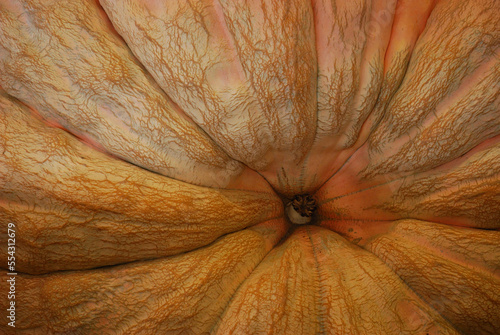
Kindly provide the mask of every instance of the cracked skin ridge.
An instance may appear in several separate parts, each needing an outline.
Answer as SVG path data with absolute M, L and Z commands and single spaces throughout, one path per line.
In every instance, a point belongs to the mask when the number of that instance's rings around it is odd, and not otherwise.
M 220 236 L 282 215 L 282 206 L 279 198 L 270 194 L 232 190 L 218 190 L 193 185 L 158 175 L 112 158 L 86 146 L 60 129 L 48 127 L 32 117 L 28 110 L 13 99 L 0 94 L 0 127 L 3 135 L 0 140 L 3 153 L 0 163 L 2 193 L 0 219 L 17 223 L 17 270 L 29 273 L 43 273 L 58 270 L 84 269 L 176 254 L 209 244 Z M 0 253 L 7 258 L 6 244 Z
M 0 84 L 7 94 L 1 94 L 0 222 L 16 222 L 18 250 L 18 333 L 146 334 L 153 333 L 285 333 L 302 328 L 302 333 L 432 334 L 437 333 L 494 334 L 499 327 L 500 267 L 499 227 L 499 52 L 498 1 L 463 2 L 456 0 L 426 1 L 290 1 L 287 7 L 276 1 L 178 1 L 165 6 L 159 1 L 4 1 L 0 1 Z M 315 226 L 292 228 L 283 217 L 283 205 L 274 190 L 286 199 L 296 194 L 315 192 L 319 205 Z M 0 257 L 7 258 L 5 228 L 0 234 Z M 5 280 L 0 282 L 0 291 L 7 289 Z

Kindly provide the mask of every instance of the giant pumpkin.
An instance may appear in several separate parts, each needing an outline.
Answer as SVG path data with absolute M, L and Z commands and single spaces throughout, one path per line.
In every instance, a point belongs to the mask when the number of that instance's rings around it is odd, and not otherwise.
M 9 284 L 2 274 L 0 333 L 30 334 L 494 334 L 500 332 L 500 2 L 496 0 L 463 1 L 459 0 L 222 0 L 30 1 L 0 0 L 0 246 L 3 272 L 7 274 L 7 226 L 15 225 L 15 328 L 6 324 Z

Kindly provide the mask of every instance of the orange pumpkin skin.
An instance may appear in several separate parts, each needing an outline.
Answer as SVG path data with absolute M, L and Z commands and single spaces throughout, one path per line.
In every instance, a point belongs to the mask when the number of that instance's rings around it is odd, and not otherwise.
M 0 0 L 0 187 L 1 259 L 8 259 L 7 223 L 16 224 L 16 328 L 0 322 L 0 333 L 49 334 L 497 334 L 500 330 L 500 119 L 499 1 L 487 0 L 465 3 L 457 0 L 261 1 L 32 1 Z M 9 292 L 8 281 L 0 281 L 0 292 Z M 8 309 L 9 299 L 1 298 L 1 310 Z

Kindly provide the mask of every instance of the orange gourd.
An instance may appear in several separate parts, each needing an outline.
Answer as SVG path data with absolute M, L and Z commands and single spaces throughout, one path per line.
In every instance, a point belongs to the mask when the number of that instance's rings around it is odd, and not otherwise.
M 15 299 L 6 298 L 10 286 L 5 277 L 0 284 L 1 334 L 498 334 L 500 330 L 500 72 L 500 1 L 410 0 L 173 1 L 137 0 L 66 1 L 0 0 L 0 259 L 9 258 L 7 227 L 15 226 Z M 15 302 L 15 319 L 6 318 L 11 301 Z M 7 261 L 0 262 L 4 273 L 8 273 Z

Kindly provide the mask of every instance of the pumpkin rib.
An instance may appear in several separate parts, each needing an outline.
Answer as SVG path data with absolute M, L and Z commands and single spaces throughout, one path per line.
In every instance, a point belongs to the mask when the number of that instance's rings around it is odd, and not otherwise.
M 400 228 L 396 235 L 392 232 L 375 237 L 363 246 L 375 254 L 398 274 L 407 285 L 429 303 L 461 331 L 468 333 L 494 334 L 499 327 L 500 316 L 496 307 L 500 302 L 500 278 L 497 271 L 491 271 L 488 265 L 484 264 L 477 267 L 474 263 L 466 265 L 456 261 L 456 256 L 446 256 L 447 249 L 442 252 L 436 248 L 424 248 L 414 240 L 405 236 Z M 461 242 L 451 245 L 464 255 L 475 252 L 473 246 L 477 246 L 481 243 L 472 238 L 465 232 L 466 228 L 456 228 L 443 226 L 439 229 L 446 231 L 455 231 L 461 235 L 452 239 Z M 490 231 L 490 257 L 493 264 L 497 264 L 500 259 L 500 250 L 494 241 L 498 241 L 498 231 Z M 395 223 L 396 227 L 407 225 L 418 234 L 422 234 L 422 230 L 416 228 L 418 224 L 425 224 L 422 222 L 407 220 Z M 439 238 L 439 233 L 428 229 L 427 231 Z M 480 260 L 482 255 L 476 254 L 473 259 Z
M 281 232 L 279 239 L 275 239 L 273 247 L 269 248 L 268 251 L 262 259 L 255 265 L 254 269 L 258 267 L 270 253 L 274 247 L 281 245 L 290 234 L 290 229 L 289 225 L 283 220 L 283 227 L 279 227 L 275 230 Z M 272 224 L 273 220 L 270 220 L 260 224 L 245 229 L 251 230 L 255 230 L 259 232 L 264 236 L 266 235 L 270 227 L 275 226 Z M 241 287 L 246 281 L 242 281 L 235 289 L 233 294 L 228 300 L 225 305 L 223 309 L 225 311 L 231 304 L 235 296 L 235 293 L 239 291 Z M 224 312 L 218 317 L 216 322 L 213 323 L 210 329 L 207 333 L 210 334 L 215 334 L 219 325 L 221 319 Z
M 329 188 L 335 190 L 340 189 L 346 193 L 334 197 L 342 197 L 350 194 L 354 194 L 360 191 L 359 189 L 353 189 L 353 186 L 367 184 L 366 189 L 368 189 L 405 178 L 428 172 L 432 170 L 427 170 L 422 172 L 404 173 L 400 173 L 396 174 L 397 178 L 389 181 L 386 177 L 368 179 L 366 178 L 360 179 L 358 175 L 361 171 L 359 166 L 363 166 L 368 160 L 368 154 L 365 147 L 361 146 L 344 163 L 321 187 L 318 192 L 319 194 L 329 187 L 328 183 L 332 180 L 337 183 L 343 180 L 358 179 L 356 184 L 341 183 L 339 188 L 335 188 L 331 187 Z M 500 134 L 499 134 L 478 144 L 465 153 L 451 161 L 445 162 L 440 165 L 432 168 L 440 172 L 443 170 L 456 168 L 455 165 L 466 164 L 468 159 L 469 159 L 475 155 L 479 155 L 481 151 L 496 150 L 496 148 L 500 142 Z M 351 160 L 357 161 L 352 163 Z
M 360 155 L 363 151 L 367 149 L 360 146 L 361 150 L 358 148 L 355 153 L 346 160 L 340 159 L 342 169 L 336 169 L 336 171 L 330 178 L 327 183 L 323 184 L 321 188 L 326 188 L 331 185 L 330 189 L 335 190 L 340 189 L 345 191 L 351 187 L 346 181 L 351 178 L 345 178 L 345 176 L 340 176 L 346 172 L 349 172 L 354 180 L 358 183 L 360 178 L 366 178 L 371 176 L 366 174 L 360 176 L 356 175 L 356 171 L 363 171 L 359 166 L 363 167 L 361 161 L 365 160 L 368 168 L 368 164 L 378 155 L 381 159 L 381 163 L 387 161 L 387 156 L 391 154 L 390 152 L 385 152 L 377 146 L 372 146 L 373 139 L 371 135 L 377 135 L 373 133 L 375 129 L 378 133 L 380 138 L 388 138 L 383 136 L 385 134 L 390 134 L 393 127 L 400 124 L 396 122 L 386 122 L 386 130 L 381 130 L 384 125 L 384 120 L 387 120 L 388 115 L 392 114 L 392 110 L 396 107 L 404 111 L 411 109 L 410 107 L 406 106 L 398 107 L 394 100 L 400 95 L 404 99 L 410 100 L 416 94 L 410 94 L 415 90 L 414 86 L 410 89 L 406 88 L 410 85 L 417 86 L 415 85 L 420 85 L 421 81 L 414 78 L 407 78 L 411 76 L 412 68 L 419 66 L 425 66 L 425 64 L 421 65 L 413 58 L 411 65 L 410 62 L 406 71 L 400 71 L 405 75 L 400 74 L 400 78 L 401 82 L 397 85 L 397 89 L 391 95 L 390 90 L 385 91 L 393 98 L 391 99 L 378 99 L 382 102 L 376 105 L 370 117 L 374 118 L 369 122 L 373 122 L 373 126 L 368 128 L 368 125 L 364 125 L 368 133 L 371 133 L 370 137 L 370 141 L 366 142 L 365 145 L 369 145 L 370 152 L 367 152 L 362 155 Z M 495 54 L 492 49 L 496 40 L 491 34 L 497 35 L 498 30 L 491 27 L 494 21 L 493 19 L 489 19 L 489 24 L 478 28 L 478 30 L 482 35 L 479 39 L 479 44 L 483 43 L 483 48 L 478 49 L 478 53 L 482 52 L 486 55 L 493 55 Z M 447 8 L 441 6 L 430 16 L 432 16 L 431 20 L 426 29 L 420 37 L 423 39 L 433 31 L 443 25 L 434 25 L 433 23 L 436 19 L 434 18 L 440 15 L 445 17 L 446 27 L 452 27 L 452 29 L 460 29 L 461 25 L 455 25 L 451 24 L 453 21 L 453 16 L 448 14 L 448 12 L 453 5 L 450 1 Z M 478 8 L 488 8 L 488 10 L 482 12 L 480 18 L 481 22 L 486 22 L 488 17 L 495 13 L 495 7 L 491 3 L 491 1 L 483 1 Z M 417 50 L 420 54 L 420 57 L 425 60 L 425 57 L 430 56 L 429 58 L 431 59 L 442 56 L 438 52 L 436 57 L 434 54 L 423 54 L 421 49 L 427 45 L 439 45 L 441 43 L 425 43 L 419 39 L 416 46 Z M 497 110 L 497 104 L 493 101 L 488 108 L 491 117 L 495 117 L 495 107 Z M 495 85 L 490 85 L 485 92 L 489 92 L 490 96 L 495 94 Z M 406 158 L 397 164 L 392 164 L 392 166 L 399 168 L 400 164 L 404 164 L 415 159 L 408 159 Z M 469 55 L 471 54 L 466 52 L 475 46 L 467 46 L 467 50 L 464 51 L 464 57 L 469 57 L 476 56 L 475 54 Z M 400 112 L 401 117 L 411 119 L 412 113 Z M 480 9 L 474 9 L 474 14 L 469 16 L 466 20 L 472 20 L 479 10 Z M 412 71 L 416 73 L 412 76 L 421 76 L 427 72 L 423 70 L 418 72 Z M 462 58 L 456 56 L 452 57 L 448 58 L 456 62 Z M 481 61 L 481 57 L 476 57 L 471 60 L 476 63 Z M 378 114 L 385 115 L 378 124 L 377 122 Z M 482 145 L 479 143 L 470 148 L 469 152 Z M 396 65 L 398 57 L 404 60 L 400 53 L 396 53 Z M 490 74 L 490 83 L 495 77 L 492 71 Z M 378 183 L 382 183 L 387 181 L 386 177 L 376 182 Z M 447 53 L 454 53 L 454 48 L 448 48 Z M 414 124 L 408 121 L 406 127 L 410 127 Z M 441 129 L 448 129 L 447 125 L 441 125 Z M 483 81 L 482 86 L 488 85 L 488 82 Z M 473 86 L 473 83 L 468 83 L 464 86 Z M 476 93 L 480 92 L 481 88 L 476 88 Z M 488 122 L 484 121 L 482 125 L 488 125 Z M 353 184 L 357 186 L 355 190 L 359 190 L 359 185 Z M 398 79 L 394 79 L 394 83 L 398 83 Z M 439 95 L 438 93 L 434 99 L 438 99 Z M 417 149 L 421 152 L 425 152 L 425 150 Z M 399 14 L 406 15 L 403 11 Z M 431 80 L 428 85 L 433 85 Z M 356 165 L 350 164 L 354 161 Z M 405 64 L 402 60 L 400 64 Z M 393 100 L 390 104 L 388 100 Z M 481 108 L 476 108 L 476 110 L 481 110 Z M 477 22 L 473 25 L 478 26 Z M 454 36 L 452 33 L 448 36 Z M 433 141 L 429 141 L 429 143 L 434 143 Z M 486 98 L 482 100 L 488 101 Z M 464 135 L 460 137 L 466 138 Z M 474 138 L 473 136 L 469 136 L 470 138 Z M 332 185 L 334 181 L 336 185 Z M 401 172 L 397 171 L 398 175 Z M 391 127 L 387 127 L 388 124 Z M 470 127 L 474 129 L 476 127 Z M 354 170 L 350 170 L 353 168 L 354 166 Z M 471 68 L 474 69 L 473 65 Z M 386 80 L 387 77 L 383 79 Z M 340 170 L 344 169 L 344 171 Z M 426 62 L 419 62 L 424 63 Z
M 331 5 L 324 1 L 314 1 L 313 5 L 315 9 L 315 26 L 329 27 L 325 29 L 318 29 L 316 34 L 319 66 L 318 85 L 318 134 L 309 155 L 320 158 L 304 162 L 308 170 L 316 171 L 320 181 L 312 180 L 308 182 L 318 190 L 339 170 L 356 150 L 367 140 L 369 135 L 380 121 L 392 96 L 396 92 L 402 81 L 409 63 L 411 47 L 406 43 L 413 44 L 404 33 L 394 36 L 394 31 L 399 28 L 392 27 L 392 35 L 389 25 L 392 19 L 405 14 L 405 10 L 393 10 L 397 2 L 375 3 L 370 10 L 370 4 L 361 1 L 339 2 Z M 372 48 L 379 42 L 379 51 L 372 54 L 379 66 L 371 66 L 371 90 L 367 87 L 361 88 L 359 82 L 361 76 L 356 66 L 364 50 Z M 341 130 L 340 123 L 360 109 L 364 110 L 359 122 L 348 132 Z M 380 22 L 380 15 L 388 15 L 388 22 Z M 410 29 L 405 34 L 420 34 Z M 389 54 L 392 54 L 390 65 L 387 65 Z M 355 90 L 359 96 L 355 102 Z M 374 101 L 370 107 L 366 101 Z M 367 38 L 362 34 L 365 27 Z M 361 108 L 355 104 L 366 104 Z M 362 91 L 369 92 L 360 95 Z M 372 89 L 375 85 L 379 89 Z M 335 16 L 336 20 L 330 18 Z
M 411 54 L 420 36 L 427 27 L 427 23 L 439 0 L 427 0 L 416 2 L 404 0 L 402 1 L 397 1 L 394 16 L 393 25 L 392 25 L 390 42 L 387 48 L 385 60 L 385 70 L 387 70 L 394 61 L 395 55 L 396 54 L 403 49 L 407 49 L 406 54 Z
M 457 88 L 456 92 L 450 93 L 449 98 L 441 100 L 434 112 L 430 113 L 427 118 L 422 120 L 420 126 L 414 128 L 406 133 L 411 139 L 410 141 L 404 139 L 401 144 L 394 140 L 393 144 L 399 147 L 396 153 L 379 163 L 377 159 L 372 159 L 370 164 L 361 173 L 361 178 L 372 178 L 378 174 L 386 174 L 394 171 L 403 172 L 409 171 L 420 172 L 436 168 L 461 156 L 472 150 L 483 142 L 498 136 L 500 129 L 500 123 L 497 116 L 498 101 L 497 92 L 492 86 L 500 73 L 500 67 L 495 57 L 491 56 L 490 60 L 478 67 L 477 72 L 486 72 L 483 76 L 472 73 L 479 78 L 463 78 L 463 84 Z M 415 161 L 415 165 L 403 166 L 409 160 Z M 453 129 L 443 136 L 443 129 Z M 463 136 L 463 130 L 469 130 L 467 136 Z M 444 150 L 450 150 L 449 155 L 443 155 Z M 376 130 L 373 136 L 379 136 Z
M 380 127 L 372 138 L 374 146 L 378 146 L 400 136 L 412 128 L 420 119 L 432 113 L 432 107 L 436 107 L 445 95 L 454 91 L 463 83 L 465 78 L 476 70 L 485 57 L 491 56 L 495 45 L 495 39 L 500 31 L 495 26 L 495 15 L 498 10 L 498 5 L 494 0 L 478 1 L 477 6 L 470 4 L 459 6 L 457 1 L 439 1 L 429 18 L 427 28 L 420 37 L 415 48 L 410 66 L 402 88 L 390 104 L 397 105 L 398 110 L 386 115 L 386 120 L 389 116 L 393 121 L 386 124 L 390 126 L 398 123 L 397 128 L 387 133 L 388 128 Z M 422 102 L 433 105 L 423 108 L 417 104 Z M 411 109 L 415 113 L 404 113 Z M 476 43 L 464 43 L 469 40 Z
M 40 274 L 50 271 L 89 268 L 169 255 L 187 251 L 210 243 L 223 234 L 262 222 L 271 218 L 283 216 L 282 201 L 271 193 L 210 189 L 181 182 L 148 172 L 89 148 L 60 129 L 50 128 L 34 118 L 26 108 L 7 96 L 0 95 L 0 126 L 2 130 L 1 145 L 4 150 L 0 163 L 3 167 L 0 176 L 3 188 L 0 197 L 0 217 L 7 222 L 15 222 L 18 229 L 17 271 Z M 0 254 L 7 256 L 7 242 L 0 246 Z M 24 155 L 13 155 L 14 152 L 24 152 Z M 19 138 L 18 133 L 26 134 Z
M 219 319 L 214 328 L 213 334 L 220 334 L 244 332 L 247 329 L 251 329 L 255 332 L 271 332 L 276 333 L 277 331 L 286 332 L 287 330 L 286 325 L 278 328 L 275 323 L 283 319 L 299 320 L 301 319 L 287 316 L 284 310 L 280 313 L 279 311 L 272 313 L 260 312 L 268 306 L 263 304 L 266 301 L 256 301 L 250 305 L 257 305 L 258 303 L 259 308 L 253 309 L 248 309 L 248 305 L 242 305 L 240 300 L 242 300 L 241 295 L 251 278 L 257 276 L 263 271 L 268 272 L 273 268 L 273 275 L 279 267 L 274 264 L 270 267 L 266 265 L 270 257 L 281 251 L 276 251 L 282 249 L 285 245 L 290 244 L 290 238 L 294 233 L 289 232 L 286 238 L 272 250 L 261 261 L 246 281 L 242 283 L 231 299 L 223 314 Z M 247 320 L 241 319 L 253 324 L 242 328 L 238 322 L 239 318 L 230 314 L 234 305 L 239 303 L 240 307 L 236 308 L 238 313 L 242 312 L 250 316 Z M 284 293 L 278 295 L 271 292 L 266 292 L 264 297 L 270 296 L 285 301 L 290 299 L 290 294 L 296 293 L 294 288 L 288 289 L 287 284 L 284 288 Z M 261 286 L 268 285 L 275 283 L 278 285 L 284 283 L 281 281 L 261 280 L 254 291 L 258 291 Z M 271 324 L 262 322 L 263 320 L 255 322 L 256 316 L 262 314 L 268 317 L 272 318 Z M 283 280 L 294 282 L 300 279 L 298 275 L 291 275 Z M 316 329 L 316 324 L 307 323 L 309 330 Z M 298 248 L 303 249 L 305 246 L 299 243 L 293 243 Z M 298 329 L 292 327 L 290 331 L 298 332 Z M 231 323 L 230 328 L 223 323 Z M 295 249 L 289 247 L 285 252 Z M 289 264 L 295 264 L 292 260 Z M 300 323 L 306 323 L 305 319 Z
M 429 20 L 429 26 L 420 37 L 403 84 L 393 99 L 383 121 L 370 138 L 370 162 L 361 178 L 392 171 L 399 171 L 427 169 L 465 153 L 482 141 L 497 134 L 499 130 L 497 113 L 498 105 L 495 83 L 498 76 L 498 63 L 495 59 L 495 42 L 500 36 L 500 32 L 494 25 L 496 14 L 499 8 L 497 3 L 490 1 L 482 1 L 480 5 L 456 6 L 454 2 L 439 2 Z M 378 156 L 373 150 L 384 152 Z M 394 153 L 395 146 L 401 147 Z
M 283 168 L 291 175 L 297 174 L 294 168 L 304 156 L 312 143 L 315 131 L 315 69 L 313 40 L 307 37 L 311 34 L 309 5 L 301 1 L 289 2 L 287 9 L 270 2 L 267 8 L 258 2 L 188 2 L 180 1 L 167 6 L 151 2 L 122 2 L 102 1 L 103 6 L 118 32 L 168 95 L 228 152 L 230 156 L 264 175 L 277 189 L 276 172 Z M 250 29 L 242 19 L 247 12 L 256 20 Z M 293 40 L 277 32 L 285 31 L 298 37 Z
M 397 235 L 398 238 L 411 240 L 412 243 L 419 244 L 427 250 L 460 265 L 460 266 L 479 271 L 485 274 L 490 274 L 500 281 L 500 268 L 496 270 L 497 264 L 500 260 L 500 248 L 497 243 L 500 236 L 500 231 L 466 227 L 446 225 L 436 222 L 426 221 L 411 219 L 396 220 L 386 234 Z M 378 237 L 374 236 L 363 242 L 362 247 L 369 244 Z M 439 244 L 436 240 L 440 240 Z M 442 250 L 447 250 L 447 253 Z
M 32 107 L 47 120 L 123 159 L 150 170 L 196 184 L 223 187 L 238 179 L 244 168 L 241 164 L 229 158 L 216 143 L 204 135 L 163 92 L 133 56 L 120 38 L 114 34 L 96 3 L 72 0 L 59 4 L 43 4 L 33 1 L 29 4 L 15 5 L 2 13 L 0 23 L 2 34 L 0 45 L 0 66 L 3 74 L 0 83 L 7 92 Z M 80 36 L 78 48 L 74 46 L 76 36 Z M 247 183 L 246 187 L 253 187 L 256 181 Z M 265 188 L 265 183 L 256 185 Z
M 328 304 L 328 296 L 325 291 L 321 289 L 321 283 L 325 280 L 322 275 L 321 270 L 321 264 L 318 259 L 318 253 L 322 253 L 322 248 L 317 248 L 315 245 L 312 234 L 311 229 L 306 229 L 307 235 L 309 239 L 309 243 L 314 261 L 314 271 L 316 275 L 318 288 L 315 293 L 315 298 L 314 296 L 316 306 L 320 306 L 317 317 L 316 322 L 318 326 L 318 333 L 325 334 L 328 328 L 327 321 L 325 315 L 326 313 L 325 308 L 320 308 Z
M 184 330 L 191 334 L 199 334 L 208 331 L 210 325 L 223 308 L 224 302 L 231 297 L 231 291 L 239 285 L 281 237 L 284 232 L 283 221 L 261 224 L 258 228 L 245 230 L 222 237 L 212 244 L 187 254 L 168 257 L 167 258 L 100 269 L 51 274 L 39 277 L 18 274 L 17 280 L 24 289 L 19 291 L 17 301 L 26 307 L 18 311 L 18 333 L 34 334 L 61 333 L 67 332 L 80 333 L 98 332 L 110 330 L 110 321 L 115 332 L 121 334 L 163 333 L 169 330 Z M 185 299 L 186 290 L 193 293 L 189 299 Z M 66 312 L 72 314 L 71 318 L 65 319 Z M 7 282 L 3 281 L 0 286 L 4 289 Z M 6 302 L 5 298 L 0 304 L 3 308 Z M 5 329 L 6 325 L 1 323 L 0 329 Z
M 339 149 L 345 149 L 354 144 L 354 137 L 345 135 L 357 133 L 357 129 L 361 128 L 360 121 L 367 118 L 373 107 L 375 100 L 366 98 L 379 92 L 382 75 L 383 63 L 382 57 L 389 42 L 390 32 L 385 23 L 376 39 L 365 37 L 365 30 L 373 24 L 374 15 L 387 7 L 395 6 L 395 2 L 385 4 L 380 1 L 375 1 L 371 3 L 359 1 L 339 3 L 330 3 L 326 1 L 313 1 L 315 12 L 315 26 L 325 25 L 328 29 L 316 29 L 317 49 L 319 67 L 318 88 L 320 95 L 318 115 L 319 125 L 318 140 L 325 136 L 331 136 L 336 134 L 343 139 L 340 144 L 336 143 Z M 337 78 L 347 69 L 353 72 L 341 79 L 348 81 L 347 85 L 342 82 L 336 83 Z M 348 124 L 359 114 L 353 126 Z M 330 101 L 336 104 L 332 107 Z M 329 89 L 325 92 L 322 87 Z M 356 29 L 351 28 L 356 25 Z
M 272 332 L 276 334 L 283 334 L 291 332 L 305 334 L 321 333 L 316 318 L 319 312 L 324 313 L 327 333 L 354 333 L 359 334 L 390 333 L 399 334 L 441 330 L 445 333 L 457 334 L 455 330 L 441 317 L 414 294 L 383 262 L 367 251 L 353 246 L 335 233 L 318 227 L 299 227 L 283 244 L 272 250 L 236 292 L 230 306 L 220 318 L 215 334 L 238 333 L 251 329 L 255 332 Z M 335 303 L 322 304 L 315 301 L 318 291 L 323 284 L 326 301 L 336 296 Z M 317 276 L 308 271 L 314 267 L 314 261 L 321 265 L 320 273 L 326 277 L 322 284 L 315 282 Z M 348 293 L 353 295 L 351 303 L 339 297 Z M 387 297 L 388 308 L 381 308 L 377 302 L 383 301 Z M 356 264 L 362 259 L 364 270 L 350 263 L 353 259 Z M 381 282 L 396 281 L 398 286 L 388 285 L 390 289 Z M 374 278 L 358 275 L 361 271 L 367 271 Z M 380 316 L 384 321 L 371 323 L 376 316 Z M 312 245 L 316 250 L 317 259 L 312 258 Z M 373 292 L 384 292 L 376 298 L 372 297 Z M 386 276 L 384 280 L 374 280 L 379 276 Z M 371 286 L 366 283 L 367 280 L 378 284 Z M 366 290 L 355 287 L 365 284 Z M 259 309 L 253 309 L 254 303 L 258 303 Z M 344 312 L 353 307 L 354 312 Z M 278 279 L 283 276 L 287 278 L 283 281 Z M 391 330 L 392 325 L 400 328 Z M 394 325 L 390 320 L 398 320 Z M 238 314 L 243 314 L 247 316 L 242 318 Z M 304 243 L 308 239 L 312 244 Z M 394 312 L 390 317 L 388 311 Z M 433 329 L 432 322 L 437 324 Z M 419 316 L 411 315 L 410 311 Z M 288 304 L 290 308 L 282 307 Z M 292 307 L 300 309 L 295 311 Z
M 457 225 L 491 229 L 499 229 L 500 218 L 495 210 L 499 205 L 496 190 L 500 175 L 497 170 L 500 135 L 478 145 L 462 156 L 426 172 L 404 173 L 400 175 L 388 175 L 378 178 L 359 181 L 358 172 L 363 160 L 357 156 L 354 165 L 348 165 L 325 185 L 316 194 L 320 208 L 320 215 L 331 218 L 373 220 L 390 220 L 411 218 Z M 339 213 L 334 215 L 328 213 Z M 341 190 L 344 194 L 336 190 Z

